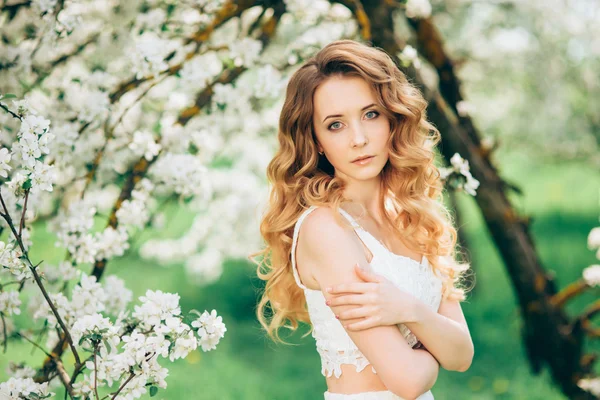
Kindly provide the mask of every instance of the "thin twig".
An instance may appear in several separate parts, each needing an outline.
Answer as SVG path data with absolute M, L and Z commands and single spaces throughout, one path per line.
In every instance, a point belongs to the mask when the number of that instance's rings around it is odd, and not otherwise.
M 81 372 L 85 366 L 85 365 L 93 356 L 94 355 L 90 355 L 87 359 L 83 361 L 81 365 L 80 365 L 75 368 L 71 377 L 71 383 L 74 384 L 78 376 Z
M 15 118 L 20 120 L 21 122 L 22 120 L 22 118 L 17 114 L 12 111 L 2 103 L 0 101 L 0 108 L 4 109 L 6 111 L 10 114 Z
M 131 372 L 131 373 L 127 380 L 121 385 L 117 391 L 113 396 L 111 399 L 111 400 L 115 400 L 119 393 L 120 393 L 127 383 L 128 383 L 135 377 L 135 373 Z
M 0 283 L 0 289 L 1 291 L 4 287 L 14 284 L 20 284 L 23 282 L 21 281 L 10 281 L 12 282 L 3 283 L 5 284 Z
M 24 227 L 24 221 L 26 212 L 30 189 L 27 189 L 25 192 L 25 197 L 24 206 L 21 217 L 19 228 L 19 236 L 22 236 L 22 231 Z
M 99 397 L 97 389 L 97 371 L 98 373 L 97 364 L 97 357 L 98 347 L 98 343 L 94 343 L 94 356 L 93 354 L 94 360 L 94 392 L 96 400 L 99 400 Z
M 21 332 L 16 332 L 16 334 L 20 337 L 24 339 L 33 345 L 37 348 L 41 350 L 45 355 L 51 358 L 53 358 L 54 357 L 50 354 L 42 347 L 40 345 L 29 338 L 20 333 Z
M 579 280 L 571 283 L 564 288 L 559 292 L 552 296 L 550 300 L 553 305 L 557 307 L 563 307 L 567 301 L 583 293 L 590 288 L 586 281 L 582 279 Z
M 3 328 L 4 341 L 3 342 L 3 353 L 6 353 L 7 351 L 7 342 L 8 340 L 6 322 L 5 317 L 3 312 L 0 312 L 0 316 L 2 320 Z
M 600 300 L 597 300 L 589 306 L 588 307 L 581 315 L 579 318 L 583 321 L 590 321 L 595 315 L 600 313 Z

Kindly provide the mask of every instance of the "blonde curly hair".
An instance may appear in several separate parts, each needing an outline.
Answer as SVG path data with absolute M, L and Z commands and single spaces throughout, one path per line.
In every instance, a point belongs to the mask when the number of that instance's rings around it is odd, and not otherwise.
M 334 175 L 334 168 L 325 157 L 319 157 L 313 124 L 313 95 L 317 87 L 332 76 L 345 76 L 360 77 L 370 84 L 376 93 L 376 99 L 390 123 L 389 159 L 381 172 L 382 195 L 380 199 L 386 222 L 403 240 L 409 247 L 424 254 L 435 272 L 443 278 L 443 297 L 464 302 L 466 289 L 458 287 L 470 265 L 458 263 L 457 233 L 451 216 L 441 200 L 443 188 L 438 169 L 434 164 L 434 149 L 440 138 L 439 131 L 427 121 L 425 109 L 428 104 L 418 89 L 412 85 L 398 68 L 390 56 L 382 50 L 351 40 L 338 40 L 329 44 L 308 60 L 293 74 L 287 86 L 285 101 L 280 115 L 278 136 L 279 148 L 267 168 L 267 176 L 271 185 L 269 200 L 259 228 L 267 247 L 249 256 L 257 265 L 257 276 L 267 282 L 257 307 L 258 320 L 273 340 L 282 342 L 278 332 L 281 326 L 296 330 L 300 322 L 310 323 L 304 293 L 295 282 L 290 258 L 294 226 L 300 215 L 309 206 L 328 206 L 337 210 L 342 202 L 349 201 L 343 197 L 344 182 Z

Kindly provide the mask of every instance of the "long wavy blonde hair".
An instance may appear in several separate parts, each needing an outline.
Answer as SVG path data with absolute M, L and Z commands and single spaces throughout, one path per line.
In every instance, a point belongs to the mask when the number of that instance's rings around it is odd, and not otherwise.
M 310 323 L 303 291 L 295 282 L 290 258 L 294 226 L 302 212 L 310 206 L 329 206 L 337 210 L 342 202 L 350 201 L 343 197 L 344 182 L 334 175 L 334 169 L 324 156 L 318 154 L 313 123 L 313 96 L 318 86 L 332 76 L 347 76 L 360 77 L 370 84 L 376 93 L 377 101 L 390 123 L 389 160 L 381 172 L 381 207 L 384 211 L 385 223 L 400 236 L 407 246 L 424 254 L 435 272 L 443 278 L 443 297 L 463 301 L 467 290 L 458 286 L 469 265 L 457 262 L 457 235 L 451 215 L 441 202 L 443 187 L 438 169 L 434 164 L 434 147 L 439 141 L 439 131 L 427 121 L 425 109 L 428 104 L 417 88 L 412 85 L 386 52 L 351 40 L 337 40 L 324 47 L 293 74 L 287 86 L 285 101 L 280 115 L 278 136 L 279 148 L 267 168 L 267 176 L 271 186 L 268 204 L 259 227 L 267 247 L 249 256 L 257 265 L 257 276 L 267 283 L 257 307 L 258 320 L 273 340 L 282 342 L 278 329 L 283 326 L 296 331 L 300 322 Z

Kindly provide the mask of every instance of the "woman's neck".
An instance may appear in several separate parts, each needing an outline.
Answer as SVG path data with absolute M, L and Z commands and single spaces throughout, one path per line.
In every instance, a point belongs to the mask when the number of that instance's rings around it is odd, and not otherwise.
M 347 183 L 343 193 L 345 198 L 351 202 L 342 207 L 352 215 L 357 216 L 361 216 L 366 212 L 367 216 L 380 224 L 384 221 L 384 211 L 380 200 L 381 194 L 381 183 L 380 179 L 374 179 L 372 180 Z

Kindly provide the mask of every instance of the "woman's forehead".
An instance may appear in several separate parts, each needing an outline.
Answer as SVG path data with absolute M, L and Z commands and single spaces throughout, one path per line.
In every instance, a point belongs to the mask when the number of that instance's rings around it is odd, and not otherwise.
M 368 104 L 377 103 L 376 98 L 371 87 L 366 81 L 361 78 L 355 77 L 332 77 L 321 84 L 316 90 L 313 97 L 315 112 L 315 116 L 321 120 L 328 115 L 337 114 L 344 114 L 359 111 Z

